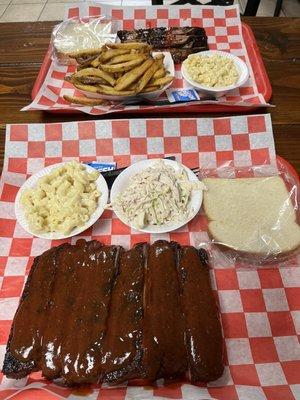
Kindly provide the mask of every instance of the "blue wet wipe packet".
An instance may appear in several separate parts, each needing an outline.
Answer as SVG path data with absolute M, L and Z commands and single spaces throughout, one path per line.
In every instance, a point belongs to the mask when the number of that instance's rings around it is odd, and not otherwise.
M 195 89 L 191 88 L 187 88 L 185 89 L 181 89 L 173 90 L 175 89 L 170 89 L 166 91 L 168 98 L 168 99 L 171 103 L 176 102 L 184 102 L 200 100 L 200 99 L 199 95 Z
M 86 163 L 84 164 L 88 165 L 101 172 L 115 170 L 117 166 L 116 162 L 103 162 L 91 161 L 93 162 Z

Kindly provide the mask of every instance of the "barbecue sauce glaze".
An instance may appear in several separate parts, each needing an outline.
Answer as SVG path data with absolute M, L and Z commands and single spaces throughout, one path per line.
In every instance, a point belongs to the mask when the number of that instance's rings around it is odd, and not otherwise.
M 104 246 L 96 241 L 87 242 L 81 240 L 74 245 L 65 244 L 47 251 L 35 260 L 18 309 L 15 316 L 7 348 L 3 370 L 8 377 L 20 378 L 35 370 L 42 370 L 43 376 L 49 379 L 62 377 L 68 385 L 74 385 L 104 381 L 119 383 L 129 379 L 146 379 L 152 381 L 161 377 L 170 379 L 181 377 L 188 371 L 193 382 L 214 380 L 222 374 L 222 335 L 217 310 L 210 286 L 208 270 L 193 247 L 181 247 L 177 244 L 159 240 L 152 245 L 140 244 L 125 252 L 120 246 Z

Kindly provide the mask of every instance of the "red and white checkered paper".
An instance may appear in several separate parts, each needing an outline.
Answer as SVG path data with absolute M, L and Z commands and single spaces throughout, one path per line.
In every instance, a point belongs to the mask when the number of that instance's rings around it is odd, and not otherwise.
M 34 257 L 62 241 L 51 241 L 33 237 L 22 229 L 16 222 L 14 212 L 14 199 L 19 188 L 29 176 L 47 165 L 73 159 L 84 161 L 117 161 L 119 168 L 144 158 L 172 155 L 189 167 L 214 168 L 231 159 L 236 166 L 252 166 L 271 163 L 276 160 L 270 115 L 252 115 L 209 119 L 160 119 L 106 120 L 49 124 L 11 125 L 7 127 L 4 169 L 1 181 L 0 203 L 0 266 L 2 286 L 0 293 L 0 355 L 3 359 L 11 323 L 27 276 Z M 217 381 L 207 384 L 195 385 L 185 382 L 166 384 L 161 380 L 150 387 L 93 388 L 87 399 L 115 399 L 119 400 L 172 399 L 194 400 L 203 399 L 232 400 L 292 400 L 300 397 L 300 349 L 297 336 L 300 332 L 300 265 L 287 268 L 255 269 L 215 268 L 211 271 L 212 284 L 219 301 L 226 346 L 224 375 Z M 137 232 L 122 224 L 110 211 L 106 211 L 97 223 L 79 237 L 98 239 L 107 244 L 116 243 L 128 248 L 138 241 L 153 241 L 159 238 L 175 240 L 183 244 L 197 244 L 207 238 L 205 217 L 200 213 L 186 226 L 170 234 L 152 235 Z M 34 373 L 27 378 L 17 381 L 1 376 L 0 399 L 9 398 L 20 390 L 22 399 L 76 399 L 78 392 L 44 380 L 39 373 Z M 79 238 L 73 237 L 72 244 Z
M 195 102 L 191 104 L 217 104 L 234 106 L 257 107 L 268 105 L 263 96 L 258 90 L 254 77 L 253 72 L 242 35 L 240 18 L 238 6 L 221 7 L 205 6 L 170 6 L 142 6 L 126 7 L 84 3 L 68 7 L 66 11 L 66 18 L 103 15 L 110 16 L 119 23 L 118 28 L 130 30 L 136 28 L 180 26 L 204 26 L 208 39 L 209 48 L 230 52 L 245 61 L 249 69 L 250 75 L 249 80 L 241 87 L 229 93 L 217 101 L 207 101 Z M 127 111 L 157 110 L 161 106 L 147 105 L 135 105 L 127 106 L 115 103 L 103 106 L 90 107 L 71 104 L 63 99 L 63 94 L 82 96 L 72 85 L 64 80 L 65 75 L 75 71 L 75 66 L 61 66 L 52 61 L 44 82 L 32 103 L 21 110 L 54 110 L 63 109 L 68 110 L 72 109 L 95 115 L 114 112 Z M 176 64 L 175 69 L 175 79 L 170 89 L 182 88 L 185 84 L 180 72 L 181 64 Z M 178 107 L 187 106 L 192 103 L 171 103 L 168 107 Z M 164 93 L 159 99 L 168 99 Z

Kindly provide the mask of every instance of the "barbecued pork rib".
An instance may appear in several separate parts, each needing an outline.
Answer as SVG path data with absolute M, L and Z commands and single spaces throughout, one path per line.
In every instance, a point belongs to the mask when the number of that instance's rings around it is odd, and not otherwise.
M 223 344 L 222 331 L 217 308 L 215 300 L 212 292 L 207 264 L 207 255 L 204 249 L 200 249 L 199 253 L 194 247 L 188 246 L 177 248 L 178 259 L 177 260 L 177 268 L 181 291 L 181 303 L 185 321 L 186 343 L 189 370 L 192 382 L 203 381 L 211 381 L 221 377 L 223 370 Z
M 48 312 L 58 265 L 57 260 L 58 254 L 69 248 L 69 244 L 64 244 L 58 247 L 50 249 L 35 259 L 31 269 L 17 310 L 15 315 L 8 342 L 3 367 L 3 373 L 8 377 L 18 379 L 24 377 L 30 373 L 39 369 L 38 363 L 41 356 L 41 350 L 42 332 L 48 320 Z
M 169 378 L 174 378 L 180 376 L 186 372 L 186 353 L 184 339 L 184 322 L 180 307 L 179 289 L 173 248 L 169 242 L 160 240 L 150 246 L 147 261 L 145 275 L 144 315 L 143 324 L 143 348 L 144 352 L 142 363 L 143 377 L 152 381 L 160 377 Z
M 148 246 L 145 244 L 138 244 L 130 250 L 123 253 L 120 260 L 119 274 L 113 291 L 110 306 L 106 335 L 103 346 L 102 368 L 105 372 L 104 380 L 109 382 L 118 383 L 135 378 L 139 375 L 141 367 L 142 351 L 143 296 L 144 278 L 144 265 Z
M 62 254 L 59 261 L 59 273 L 56 278 L 54 293 L 48 319 L 53 322 L 47 325 L 44 335 L 42 356 L 43 356 L 42 368 L 43 376 L 52 379 L 59 376 L 63 377 L 68 385 L 94 382 L 98 381 L 100 372 L 99 368 L 101 357 L 100 353 L 103 339 L 105 334 L 107 318 L 112 289 L 118 270 L 119 253 L 122 249 L 118 246 L 102 246 L 97 242 L 87 242 L 83 241 Z

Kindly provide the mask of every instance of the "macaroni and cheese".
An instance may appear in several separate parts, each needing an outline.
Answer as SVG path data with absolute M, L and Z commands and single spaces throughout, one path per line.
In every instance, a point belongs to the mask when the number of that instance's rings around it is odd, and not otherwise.
M 196 55 L 190 55 L 183 63 L 188 74 L 190 78 L 204 86 L 213 87 L 224 87 L 229 86 L 234 84 L 238 82 L 239 76 L 238 71 L 235 65 L 233 60 L 219 55 L 206 56 Z
M 53 170 L 50 174 L 43 177 L 38 180 L 36 188 L 25 190 L 20 199 L 21 204 L 24 209 L 26 218 L 32 231 L 37 233 L 58 232 L 65 234 L 69 234 L 74 227 L 79 227 L 85 224 L 96 209 L 98 205 L 98 199 L 100 195 L 95 182 L 100 174 L 97 170 L 89 174 L 83 165 L 76 161 L 72 161 L 61 166 Z

